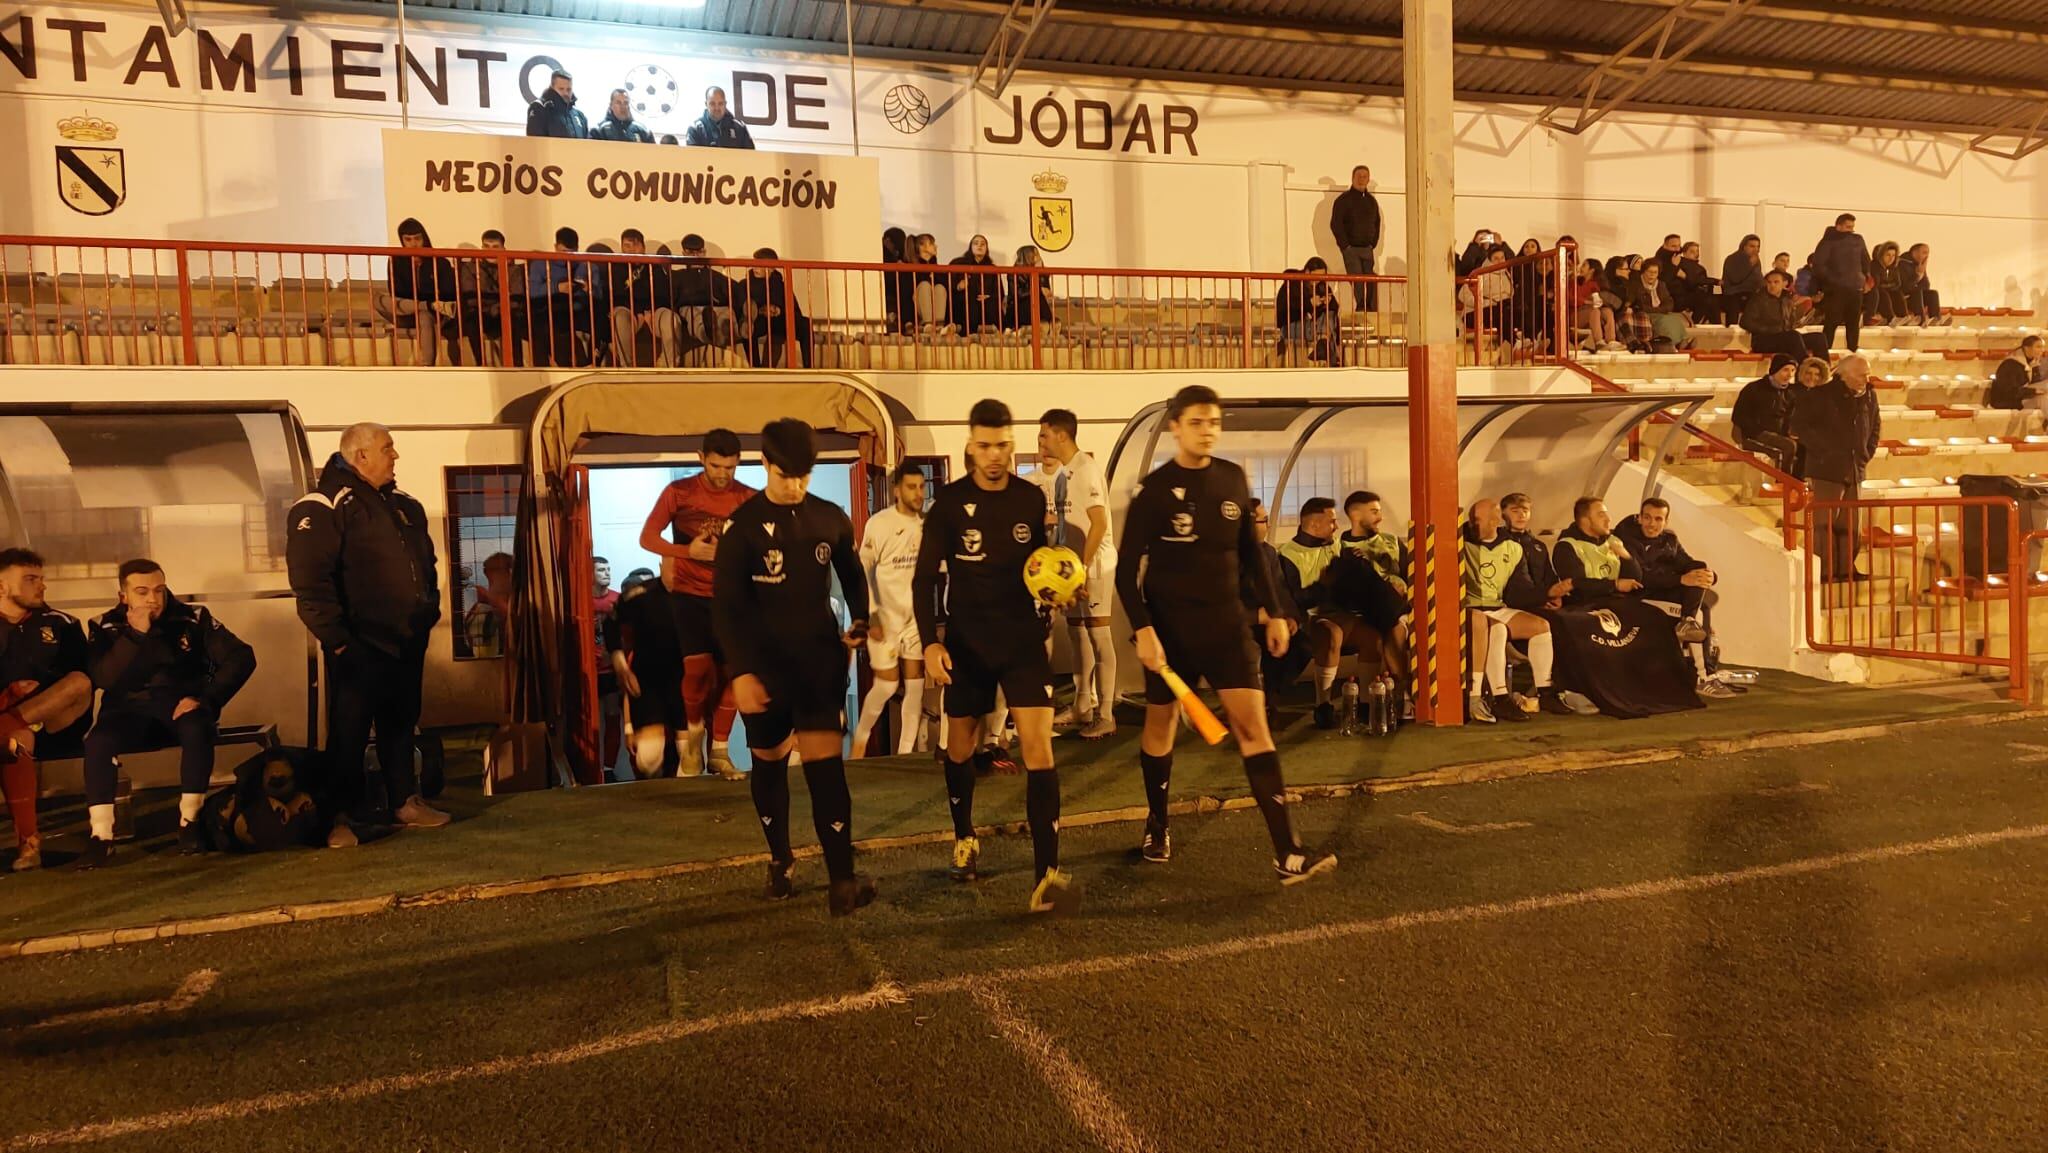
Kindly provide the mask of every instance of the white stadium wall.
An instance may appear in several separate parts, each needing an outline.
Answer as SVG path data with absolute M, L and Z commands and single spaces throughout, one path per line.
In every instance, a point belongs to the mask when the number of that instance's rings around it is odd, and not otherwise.
M 1400 112 L 1394 101 L 1021 75 L 1001 102 L 969 89 L 961 71 L 864 60 L 854 94 L 844 57 L 766 53 L 735 39 L 602 24 L 437 12 L 408 26 L 412 127 L 497 134 L 522 131 L 525 91 L 538 91 L 551 61 L 577 75 L 582 108 L 595 122 L 613 85 L 633 82 L 655 131 L 682 134 L 707 84 L 727 86 L 763 149 L 811 154 L 852 152 L 880 161 L 882 223 L 935 233 L 947 258 L 980 231 L 1005 255 L 1029 241 L 1030 198 L 1045 195 L 1072 202 L 1072 243 L 1048 259 L 1061 266 L 1280 270 L 1318 252 L 1337 263 L 1325 230 L 1329 203 L 1355 161 L 1371 164 L 1387 215 L 1386 269 L 1404 268 Z M 0 150 L 25 160 L 0 172 L 0 232 L 350 245 L 388 242 L 380 130 L 400 124 L 393 20 L 330 15 L 288 22 L 257 8 L 193 4 L 193 32 L 164 38 L 153 6 L 101 6 L 0 2 Z M 1702 240 L 1714 262 L 1750 231 L 1801 259 L 1838 210 L 1856 210 L 1869 237 L 1935 245 L 1934 277 L 1950 301 L 1988 306 L 2048 305 L 2048 158 L 2009 163 L 1965 152 L 1961 138 L 1820 126 L 1617 115 L 1581 138 L 1531 127 L 1528 108 L 1466 106 L 1459 115 L 1458 218 L 1462 232 L 1494 227 L 1513 240 L 1573 233 L 1592 254 L 1649 249 L 1669 230 Z M 115 122 L 125 167 L 127 199 L 106 215 L 82 215 L 57 195 L 57 121 L 83 115 Z M 1050 171 L 1065 179 L 1057 193 L 1034 189 L 1033 176 Z M 512 242 L 545 247 L 540 234 Z

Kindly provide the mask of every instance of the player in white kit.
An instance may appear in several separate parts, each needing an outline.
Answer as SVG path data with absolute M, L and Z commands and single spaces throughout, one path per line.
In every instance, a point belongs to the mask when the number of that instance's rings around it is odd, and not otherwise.
M 1075 700 L 1071 712 L 1055 722 L 1080 725 L 1079 736 L 1093 741 L 1107 737 L 1117 731 L 1113 711 L 1117 696 L 1115 651 L 1110 628 L 1116 587 L 1116 553 L 1107 500 L 1108 489 L 1096 460 L 1077 446 L 1078 421 L 1072 410 L 1051 409 L 1042 416 L 1039 432 L 1039 468 L 1031 476 L 1045 492 L 1051 518 L 1049 540 L 1079 553 L 1088 572 L 1087 585 L 1066 611 L 1069 636 L 1075 657 Z
M 869 517 L 864 526 L 859 555 L 874 596 L 866 645 L 874 681 L 864 700 L 852 740 L 852 756 L 863 756 L 874 728 L 901 686 L 904 694 L 897 754 L 914 753 L 919 734 L 927 730 L 923 715 L 924 651 L 913 609 L 911 583 L 922 538 L 926 480 L 922 470 L 906 462 L 898 465 L 890 478 L 894 505 Z

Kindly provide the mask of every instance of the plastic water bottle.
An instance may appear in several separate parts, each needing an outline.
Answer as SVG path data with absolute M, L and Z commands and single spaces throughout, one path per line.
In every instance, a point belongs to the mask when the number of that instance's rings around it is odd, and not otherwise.
M 1356 724 L 1360 695 L 1360 690 L 1355 677 L 1346 679 L 1342 691 L 1342 716 L 1341 731 L 1345 736 L 1354 735 L 1358 729 Z
M 1379 736 L 1384 734 L 1385 715 L 1387 706 L 1384 678 L 1375 678 L 1366 693 L 1367 719 L 1366 730 L 1367 736 Z
M 1760 679 L 1757 670 L 1748 669 L 1722 668 L 1716 675 L 1725 684 L 1748 687 L 1756 685 Z
M 1378 724 L 1375 731 L 1379 735 L 1392 735 L 1400 725 L 1400 692 L 1398 683 L 1391 674 L 1382 674 L 1378 686 L 1377 699 L 1379 710 Z

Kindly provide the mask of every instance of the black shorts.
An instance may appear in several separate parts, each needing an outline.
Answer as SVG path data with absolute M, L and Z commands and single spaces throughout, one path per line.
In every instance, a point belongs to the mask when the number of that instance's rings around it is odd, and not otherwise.
M 687 716 L 681 693 L 681 677 L 679 671 L 656 668 L 644 671 L 636 666 L 635 673 L 641 692 L 639 696 L 626 698 L 627 712 L 635 729 L 659 724 L 678 732 L 687 727 Z
M 849 660 L 848 651 L 837 637 L 776 645 L 776 664 L 757 672 L 769 696 L 768 708 L 761 713 L 742 713 L 749 749 L 768 749 L 782 744 L 792 733 L 833 731 L 844 732 Z
M 1192 688 L 1205 682 L 1213 689 L 1262 689 L 1260 653 L 1249 629 L 1235 622 L 1222 622 L 1183 634 L 1155 618 L 1154 629 L 1161 643 L 1167 666 Z M 1162 677 L 1147 670 L 1145 678 L 1147 704 L 1165 705 L 1174 703 L 1176 698 Z
M 713 603 L 712 598 L 675 594 L 670 597 L 673 604 L 679 650 L 684 657 L 707 653 L 722 660 L 713 624 Z
M 961 719 L 982 717 L 994 709 L 999 687 L 1008 708 L 1050 708 L 1052 673 L 1043 633 L 1038 627 L 993 630 L 977 635 L 956 621 L 948 626 L 945 645 L 951 661 L 951 682 L 943 692 L 946 716 Z

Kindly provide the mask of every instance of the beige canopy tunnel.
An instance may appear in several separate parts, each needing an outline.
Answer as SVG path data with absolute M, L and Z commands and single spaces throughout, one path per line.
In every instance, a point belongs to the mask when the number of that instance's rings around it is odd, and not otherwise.
M 563 383 L 532 402 L 514 403 L 505 415 L 529 423 L 529 481 L 521 498 L 515 548 L 518 573 L 512 603 L 512 717 L 515 723 L 543 723 L 555 734 L 582 734 L 595 710 L 594 682 L 570 673 L 584 671 L 573 657 L 586 647 L 573 606 L 590 600 L 589 566 L 564 563 L 574 550 L 589 551 L 588 492 L 576 458 L 594 439 L 695 437 L 723 427 L 749 434 L 776 418 L 797 418 L 819 430 L 853 438 L 865 465 L 885 468 L 900 453 L 896 432 L 882 396 L 857 378 L 827 372 L 792 380 L 789 373 L 740 372 L 670 377 L 594 374 Z M 572 763 L 587 764 L 570 743 L 583 738 L 571 735 L 553 748 Z

